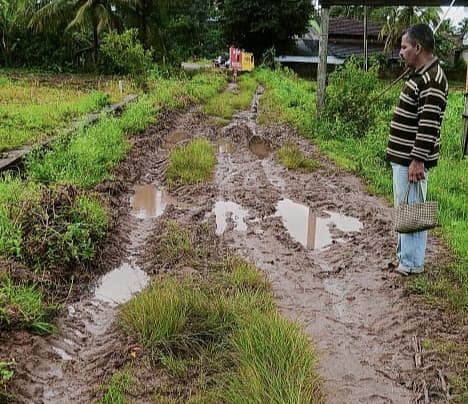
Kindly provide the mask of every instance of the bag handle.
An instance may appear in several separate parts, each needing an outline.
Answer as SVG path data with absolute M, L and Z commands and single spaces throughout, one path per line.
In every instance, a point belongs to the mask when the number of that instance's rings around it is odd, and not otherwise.
M 419 199 L 421 203 L 424 203 L 425 201 L 422 189 L 422 186 L 420 181 L 419 181 L 415 183 L 416 188 L 417 187 Z M 409 204 L 409 194 L 412 183 L 409 183 L 406 191 L 405 194 L 403 201 L 405 204 Z

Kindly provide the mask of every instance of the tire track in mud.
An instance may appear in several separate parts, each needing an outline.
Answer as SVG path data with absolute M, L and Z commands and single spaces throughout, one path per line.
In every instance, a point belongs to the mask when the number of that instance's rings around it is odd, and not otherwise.
M 170 267 L 155 268 L 148 258 L 162 220 L 168 217 L 190 224 L 206 221 L 224 242 L 265 272 L 271 283 L 281 312 L 300 323 L 317 347 L 320 373 L 324 379 L 328 403 L 411 403 L 416 397 L 412 390 L 420 387 L 421 379 L 414 369 L 411 338 L 430 325 L 416 307 L 410 307 L 400 282 L 388 271 L 393 259 L 394 239 L 391 227 L 391 208 L 382 200 L 368 195 L 359 178 L 340 172 L 311 145 L 289 128 L 282 126 L 257 127 L 256 121 L 262 91 L 260 87 L 255 96 L 251 109 L 237 114 L 226 128 L 218 129 L 196 108 L 167 118 L 160 128 L 150 128 L 144 135 L 133 138 L 133 148 L 119 172 L 122 180 L 97 187 L 102 193 L 115 188 L 123 191 L 113 204 L 120 206 L 119 221 L 107 252 L 102 256 L 116 267 L 126 264 L 152 272 L 172 271 Z M 59 322 L 59 335 L 43 338 L 20 334 L 13 353 L 19 360 L 14 386 L 19 402 L 91 402 L 97 399 L 97 386 L 126 360 L 130 343 L 114 324 L 116 308 L 114 304 L 98 300 L 90 291 Z M 162 217 L 143 221 L 129 214 L 130 189 L 137 184 L 163 185 L 166 161 L 171 145 L 188 142 L 192 137 L 205 137 L 217 145 L 218 163 L 212 184 L 172 189 L 170 206 Z M 287 233 L 278 211 L 278 202 L 287 199 L 306 207 L 308 215 L 301 220 L 317 224 L 330 219 L 326 212 L 342 214 L 359 220 L 363 226 L 360 231 L 348 232 L 329 221 L 316 232 L 326 232 L 329 244 L 320 249 L 305 248 Z M 285 170 L 270 151 L 288 140 L 296 143 L 309 156 L 320 162 L 321 168 L 308 174 Z M 439 254 L 437 241 L 430 239 L 429 261 Z M 291 205 L 299 210 L 300 205 Z
M 239 206 L 238 211 L 232 213 L 231 219 L 238 220 L 239 211 L 245 211 L 246 231 L 235 231 L 233 223 L 223 237 L 245 258 L 251 260 L 266 273 L 271 282 L 281 311 L 304 326 L 304 330 L 316 344 L 319 357 L 319 370 L 325 381 L 328 403 L 409 403 L 417 399 L 412 390 L 419 387 L 413 363 L 411 338 L 422 330 L 418 310 L 408 307 L 408 298 L 389 270 L 392 266 L 394 245 L 394 238 L 391 226 L 391 208 L 382 200 L 368 195 L 361 181 L 352 175 L 340 173 L 328 162 L 318 155 L 314 147 L 287 128 L 279 126 L 257 128 L 256 121 L 261 91 L 256 94 L 251 111 L 238 114 L 224 131 L 224 135 L 237 143 L 237 150 L 233 153 L 220 155 L 215 181 L 218 187 L 218 200 L 234 202 Z M 288 235 L 280 217 L 274 214 L 278 209 L 277 202 L 286 198 L 304 205 L 310 213 L 301 220 L 317 222 L 327 217 L 327 212 L 335 212 L 359 219 L 363 225 L 362 231 L 343 234 L 334 226 L 316 231 L 330 231 L 334 240 L 328 247 L 321 249 L 306 249 Z M 256 135 L 273 145 L 279 145 L 288 140 L 296 142 L 305 153 L 321 162 L 322 168 L 311 174 L 294 173 L 284 169 L 272 155 L 261 159 L 249 151 L 248 143 Z M 430 240 L 429 261 L 437 254 L 437 242 Z M 239 141 L 240 127 L 244 132 L 243 141 Z
M 103 268 L 113 268 L 94 282 L 90 289 L 82 295 L 80 300 L 67 306 L 67 313 L 57 321 L 58 333 L 47 337 L 32 336 L 24 332 L 14 334 L 11 341 L 5 341 L 1 350 L 18 361 L 11 389 L 15 397 L 15 403 L 86 403 L 98 401 L 99 386 L 127 361 L 132 342 L 119 329 L 115 323 L 118 304 L 127 301 L 147 284 L 149 277 L 139 267 L 141 256 L 151 235 L 161 219 L 166 203 L 166 192 L 161 186 L 164 178 L 165 164 L 171 148 L 177 143 L 182 143 L 196 133 L 194 126 L 200 115 L 197 107 L 186 112 L 169 114 L 159 127 L 149 128 L 144 135 L 137 135 L 131 139 L 132 150 L 116 174 L 121 180 L 100 184 L 95 190 L 111 196 L 118 224 L 114 228 L 101 259 Z M 136 210 L 132 212 L 130 206 L 133 200 L 133 209 L 140 203 L 144 205 L 150 204 L 154 212 L 148 216 Z M 139 189 L 144 192 L 136 202 Z

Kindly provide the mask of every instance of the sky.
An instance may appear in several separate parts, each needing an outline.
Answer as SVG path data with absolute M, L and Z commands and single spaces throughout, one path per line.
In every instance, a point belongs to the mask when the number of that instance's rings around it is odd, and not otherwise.
M 458 6 L 458 7 L 454 6 L 452 8 L 447 15 L 447 18 L 450 18 L 454 24 L 454 25 L 458 25 L 458 23 L 466 17 L 468 18 L 468 7 L 462 7 Z M 448 8 L 449 7 L 442 7 L 443 11 L 444 14 Z

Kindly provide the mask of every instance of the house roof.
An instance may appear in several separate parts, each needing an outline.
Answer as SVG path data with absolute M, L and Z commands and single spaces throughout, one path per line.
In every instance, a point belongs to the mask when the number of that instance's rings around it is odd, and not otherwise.
M 358 20 L 354 19 L 334 18 L 330 18 L 329 27 L 329 36 L 339 35 L 354 36 L 358 36 L 362 37 L 364 34 L 364 25 L 363 21 Z M 367 30 L 368 36 L 373 36 L 377 37 L 381 30 L 384 25 L 384 22 L 368 21 L 367 26 Z

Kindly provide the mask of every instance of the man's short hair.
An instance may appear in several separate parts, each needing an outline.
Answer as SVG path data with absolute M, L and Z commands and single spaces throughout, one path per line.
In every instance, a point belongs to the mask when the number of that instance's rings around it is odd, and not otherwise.
M 433 52 L 435 46 L 434 35 L 432 29 L 426 24 L 418 24 L 409 28 L 406 32 L 408 36 L 409 41 L 414 47 L 418 43 L 428 52 Z

